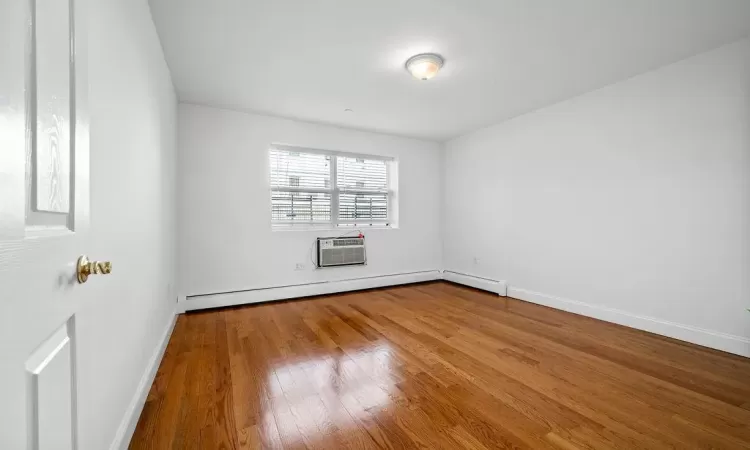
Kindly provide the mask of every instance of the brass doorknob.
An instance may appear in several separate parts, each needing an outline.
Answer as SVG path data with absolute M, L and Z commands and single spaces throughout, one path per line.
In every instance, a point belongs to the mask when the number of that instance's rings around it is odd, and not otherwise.
M 105 275 L 111 273 L 112 267 L 111 262 L 105 261 L 90 261 L 87 256 L 84 255 L 79 258 L 77 264 L 77 278 L 79 283 L 85 283 L 88 279 L 89 275 L 101 274 Z

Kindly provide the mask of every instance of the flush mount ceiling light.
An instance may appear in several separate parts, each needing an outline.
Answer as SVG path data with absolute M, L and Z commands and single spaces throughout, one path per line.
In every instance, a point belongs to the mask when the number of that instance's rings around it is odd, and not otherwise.
M 405 66 L 408 71 L 416 78 L 422 80 L 428 80 L 434 77 L 443 65 L 444 61 L 442 57 L 437 54 L 429 53 L 415 55 L 408 59 Z

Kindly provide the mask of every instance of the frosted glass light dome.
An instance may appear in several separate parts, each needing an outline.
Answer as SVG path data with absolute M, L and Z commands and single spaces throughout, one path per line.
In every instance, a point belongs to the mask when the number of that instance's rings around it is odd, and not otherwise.
M 443 58 L 436 54 L 426 53 L 428 54 L 422 54 L 416 55 L 408 59 L 406 63 L 406 69 L 416 78 L 420 80 L 429 80 L 435 76 L 443 65 Z

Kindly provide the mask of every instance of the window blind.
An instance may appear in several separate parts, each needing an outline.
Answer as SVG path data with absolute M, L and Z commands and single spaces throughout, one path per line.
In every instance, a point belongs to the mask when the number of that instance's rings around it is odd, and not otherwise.
M 337 170 L 337 187 L 340 191 L 339 198 L 338 219 L 345 222 L 370 221 L 386 221 L 388 217 L 388 189 L 387 166 L 386 161 L 344 156 L 336 156 Z
M 379 191 L 384 192 L 388 189 L 386 162 L 381 160 L 370 160 L 362 158 L 345 157 L 339 156 L 336 157 L 337 165 L 337 185 L 340 190 L 345 191 Z
M 333 153 L 291 150 L 290 147 L 269 149 L 272 224 L 312 223 L 351 224 L 363 225 L 388 222 L 390 194 L 388 183 L 388 163 L 380 157 L 369 159 L 364 155 L 337 155 Z
M 329 222 L 331 219 L 331 195 L 323 193 L 272 191 L 272 222 Z
M 349 222 L 362 222 L 367 223 L 371 221 L 386 221 L 388 217 L 387 213 L 388 203 L 387 194 L 383 193 L 371 194 L 362 194 L 340 193 L 339 198 L 339 220 Z
M 329 188 L 331 172 L 330 168 L 331 162 L 331 157 L 327 155 L 295 152 L 273 150 L 269 152 L 271 171 L 271 188 L 286 188 L 290 187 L 301 188 Z

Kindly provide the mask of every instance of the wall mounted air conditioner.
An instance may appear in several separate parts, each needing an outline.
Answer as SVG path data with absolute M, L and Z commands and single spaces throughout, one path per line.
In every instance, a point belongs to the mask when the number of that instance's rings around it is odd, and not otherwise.
M 366 260 L 365 241 L 364 237 L 341 237 L 337 238 L 317 238 L 317 267 L 321 268 L 326 267 L 334 267 L 352 265 L 362 265 L 366 264 Z

